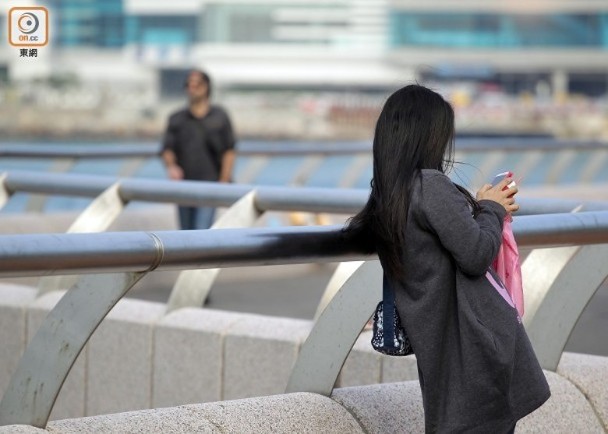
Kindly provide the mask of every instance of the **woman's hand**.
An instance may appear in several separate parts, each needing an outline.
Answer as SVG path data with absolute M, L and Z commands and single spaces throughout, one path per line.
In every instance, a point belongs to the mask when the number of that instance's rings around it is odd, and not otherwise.
M 484 200 L 492 200 L 502 205 L 509 214 L 519 210 L 519 205 L 515 203 L 515 199 L 514 197 L 518 190 L 517 186 L 507 187 L 514 180 L 510 177 L 504 179 L 493 187 L 492 185 L 486 184 L 477 192 L 476 197 L 477 201 Z

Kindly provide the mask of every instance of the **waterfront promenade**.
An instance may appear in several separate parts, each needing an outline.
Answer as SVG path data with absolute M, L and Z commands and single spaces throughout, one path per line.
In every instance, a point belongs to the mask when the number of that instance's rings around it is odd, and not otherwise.
M 103 416 L 94 420 L 54 422 L 49 425 L 50 432 L 98 432 L 100 426 L 129 426 L 128 433 L 135 430 L 131 422 L 137 418 L 149 432 L 151 418 L 169 427 L 173 420 L 184 419 L 184 410 L 202 420 L 212 420 L 224 427 L 231 426 L 226 432 L 239 432 L 235 424 L 239 417 L 267 426 L 274 423 L 285 428 L 276 432 L 302 432 L 288 429 L 280 415 L 269 413 L 254 418 L 255 409 L 298 409 L 301 419 L 343 417 L 342 432 L 394 432 L 370 428 L 365 424 L 378 422 L 377 415 L 365 422 L 364 411 L 377 400 L 397 392 L 404 405 L 413 405 L 407 417 L 398 421 L 419 426 L 411 432 L 419 432 L 420 411 L 413 360 L 405 358 L 398 363 L 375 354 L 369 350 L 369 337 L 364 333 L 355 345 L 335 386 L 369 385 L 348 390 L 336 389 L 330 400 L 316 395 L 286 395 L 220 404 L 215 401 L 283 393 L 293 363 L 313 325 L 311 321 L 323 292 L 337 264 L 319 264 L 229 268 L 222 271 L 213 286 L 205 309 L 180 309 L 167 315 L 164 309 L 177 273 L 171 271 L 153 272 L 136 285 L 102 325 L 78 360 L 67 381 L 51 420 L 192 403 L 208 403 L 198 407 L 178 408 L 124 416 Z M 523 432 L 534 432 L 534 426 L 551 426 L 549 420 L 563 422 L 577 432 L 599 432 L 593 411 L 603 417 L 606 407 L 605 395 L 587 386 L 603 376 L 604 358 L 584 359 L 566 352 L 556 373 L 546 372 L 557 396 L 547 411 L 522 425 Z M 606 329 L 607 288 L 605 284 L 597 292 L 582 315 L 566 347 L 567 351 L 606 355 L 602 331 Z M 72 213 L 6 213 L 0 216 L 0 233 L 64 233 L 78 214 Z M 172 205 L 154 205 L 126 209 L 108 230 L 162 231 L 176 229 L 175 214 Z M 61 294 L 51 293 L 37 297 L 35 289 L 7 288 L 2 290 L 10 312 L 16 296 L 19 314 L 30 336 Z M 607 200 L 603 184 L 588 187 L 562 186 L 553 189 L 526 188 L 526 196 Z M 267 211 L 254 226 L 271 227 L 295 222 L 289 214 Z M 4 281 L 36 286 L 37 278 L 12 278 Z M 343 223 L 347 215 L 334 215 L 324 220 L 337 224 Z M 218 410 L 228 418 L 220 422 L 209 415 Z M 412 381 L 404 386 L 372 384 L 393 382 Z M 172 432 L 157 427 L 153 432 Z M 348 414 L 356 414 L 354 425 Z M 111 375 L 105 381 L 99 373 Z M 332 432 L 318 428 L 312 432 Z M 203 342 L 216 342 L 208 348 Z M 325 417 L 322 408 L 330 410 Z M 136 345 L 125 354 L 130 345 Z M 199 351 L 208 351 L 204 357 Z
M 0 433 L 197 432 L 257 433 L 261 432 L 364 433 L 422 432 L 421 403 L 412 358 L 382 358 L 369 349 L 369 333 L 364 333 L 354 346 L 330 397 L 315 393 L 284 393 L 286 377 L 298 352 L 303 352 L 302 339 L 312 331 L 310 321 L 228 312 L 212 309 L 182 309 L 162 315 L 163 304 L 124 299 L 112 312 L 97 331 L 71 372 L 46 431 L 30 427 L 0 427 Z M 552 401 L 518 425 L 518 433 L 551 432 L 602 433 L 606 426 L 608 403 L 602 382 L 608 369 L 608 360 L 600 357 L 587 358 L 565 352 L 556 372 L 546 372 L 553 394 Z M 56 302 L 61 294 L 50 293 L 35 299 L 35 290 L 3 287 L 0 309 L 14 319 L 11 330 L 21 322 L 27 324 L 29 336 Z M 273 277 L 287 280 L 278 267 L 261 268 L 275 272 Z M 299 281 L 302 271 L 290 266 L 293 281 Z M 139 408 L 157 408 L 152 410 L 110 414 Z M 57 420 L 97 414 L 90 418 Z M 239 273 L 239 269 L 226 269 L 226 277 L 232 272 Z M 263 278 L 262 286 L 272 279 Z M 225 279 L 234 282 L 240 279 Z

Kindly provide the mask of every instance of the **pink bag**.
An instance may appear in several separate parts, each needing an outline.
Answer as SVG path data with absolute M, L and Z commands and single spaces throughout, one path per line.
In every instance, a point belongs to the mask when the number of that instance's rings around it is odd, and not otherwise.
M 502 243 L 497 256 L 492 264 L 498 276 L 504 284 L 520 316 L 523 317 L 524 311 L 523 289 L 521 269 L 519 258 L 518 248 L 513 233 L 511 224 L 512 220 L 511 216 L 507 215 L 504 220 L 502 236 Z

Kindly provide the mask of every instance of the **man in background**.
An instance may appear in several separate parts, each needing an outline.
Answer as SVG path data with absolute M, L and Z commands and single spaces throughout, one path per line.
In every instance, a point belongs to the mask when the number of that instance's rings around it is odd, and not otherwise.
M 169 178 L 175 180 L 190 180 L 230 182 L 235 158 L 235 138 L 228 115 L 220 106 L 210 104 L 211 88 L 211 80 L 206 72 L 199 70 L 191 70 L 188 75 L 185 84 L 189 102 L 189 106 L 176 112 L 170 116 L 163 142 L 162 156 Z M 192 207 L 180 206 L 178 210 L 181 229 L 208 229 L 213 223 L 215 209 L 211 207 Z

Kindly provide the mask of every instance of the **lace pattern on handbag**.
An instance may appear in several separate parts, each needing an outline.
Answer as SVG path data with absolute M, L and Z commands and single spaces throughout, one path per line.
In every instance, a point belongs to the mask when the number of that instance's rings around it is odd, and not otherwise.
M 383 354 L 395 356 L 404 356 L 413 354 L 413 350 L 408 337 L 401 323 L 400 318 L 395 306 L 394 299 L 394 294 L 386 275 L 383 276 L 383 299 L 377 306 L 373 318 L 373 333 L 371 342 L 373 349 Z

